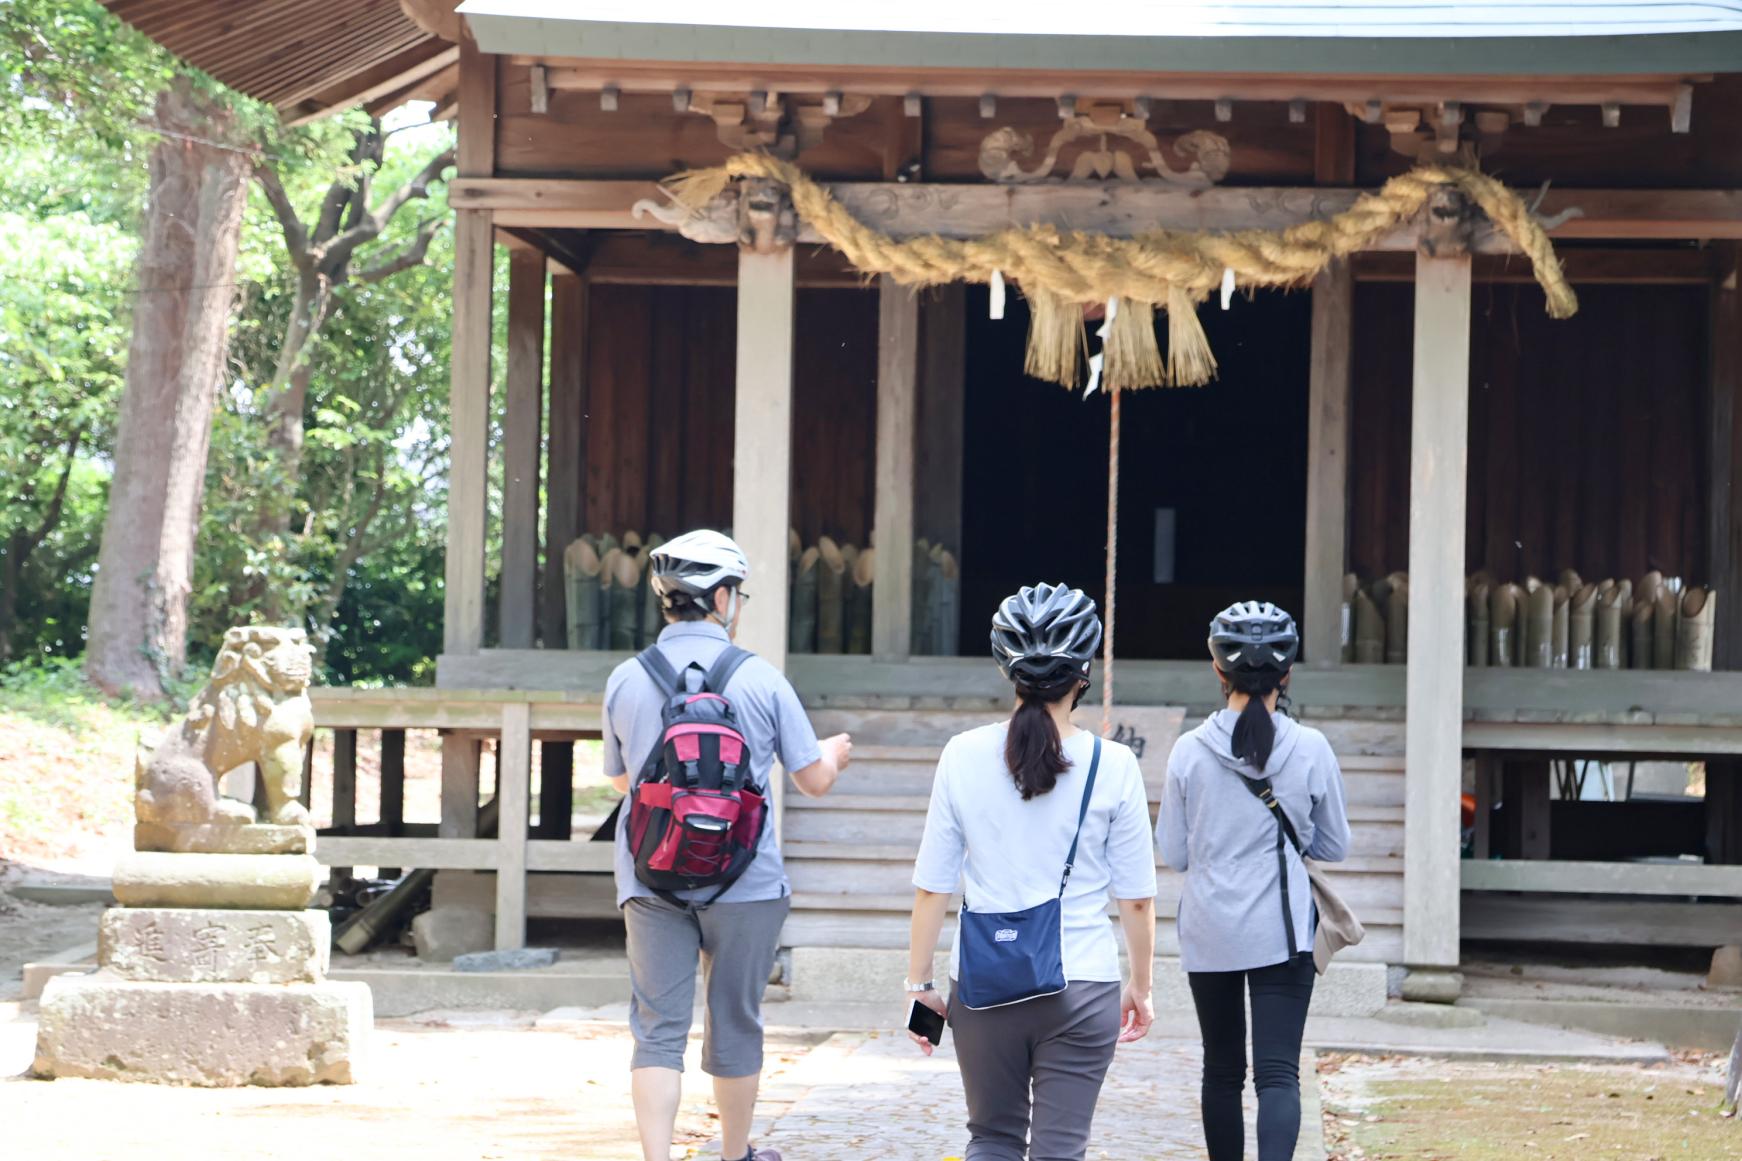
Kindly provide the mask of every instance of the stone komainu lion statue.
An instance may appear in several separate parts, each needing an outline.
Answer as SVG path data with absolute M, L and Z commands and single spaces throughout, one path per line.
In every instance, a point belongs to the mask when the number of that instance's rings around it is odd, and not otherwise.
M 150 750 L 142 746 L 136 763 L 136 847 L 140 850 L 259 853 L 298 853 L 307 851 L 313 835 L 307 812 L 299 801 L 303 758 L 313 730 L 312 706 L 306 692 L 312 676 L 312 650 L 302 629 L 230 628 L 209 679 L 178 727 Z M 219 777 L 249 762 L 255 763 L 265 791 L 266 816 L 257 820 L 252 806 L 218 795 Z

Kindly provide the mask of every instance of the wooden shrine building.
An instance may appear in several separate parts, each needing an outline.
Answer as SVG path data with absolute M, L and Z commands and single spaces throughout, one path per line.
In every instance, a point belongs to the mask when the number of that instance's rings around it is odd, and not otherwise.
M 633 588 L 635 543 L 701 526 L 729 527 L 754 562 L 742 642 L 785 668 L 824 729 L 853 728 L 860 756 L 830 799 L 785 803 L 781 826 L 795 886 L 791 946 L 905 947 L 908 875 L 936 745 L 1008 699 L 983 638 L 993 604 L 1018 584 L 1063 579 L 1099 594 L 1106 578 L 1109 397 L 1024 376 L 1027 298 L 981 281 L 917 290 L 858 268 L 771 183 L 740 183 L 700 210 L 676 204 L 661 180 L 758 151 L 792 163 L 858 220 L 891 239 L 976 238 L 1035 224 L 1091 235 L 1278 230 L 1333 216 L 1417 165 L 1475 166 L 1531 200 L 1580 304 L 1572 318 L 1550 319 L 1530 262 L 1481 215 L 1449 246 L 1424 214 L 1290 292 L 1240 286 L 1195 308 L 1219 367 L 1208 385 L 1122 392 L 1115 699 L 1119 707 L 1185 706 L 1188 724 L 1217 700 L 1201 642 L 1207 618 L 1234 598 L 1267 597 L 1298 613 L 1307 641 L 1292 700 L 1343 754 L 1357 847 L 1338 881 L 1371 930 L 1354 957 L 1417 969 L 1455 968 L 1463 939 L 1548 939 L 1711 947 L 1742 942 L 1742 504 L 1737 495 L 1742 365 L 1742 3 L 1431 6 L 1408 2 L 1289 7 L 1244 4 L 1020 6 L 988 31 L 965 27 L 948 6 L 758 6 L 752 14 L 681 0 L 651 10 L 510 0 L 384 0 L 350 6 L 379 18 L 310 27 L 299 83 L 267 91 L 264 66 L 236 82 L 302 117 L 331 105 L 429 95 L 458 125 L 445 646 L 435 691 L 328 691 L 317 704 L 323 726 L 447 728 L 440 835 L 340 832 L 320 840 L 327 862 L 494 870 L 499 942 L 521 940 L 526 914 L 585 914 L 576 873 L 603 874 L 609 852 L 567 828 L 569 743 L 596 731 L 603 681 L 648 623 L 610 620 L 573 586 Z M 222 78 L 246 53 L 153 30 L 169 0 L 113 0 L 111 7 Z M 504 827 L 478 838 L 479 739 L 499 735 L 496 800 Z M 507 315 L 501 379 L 493 379 L 493 310 Z M 1642 769 L 1681 771 L 1679 785 L 1647 793 Z M 1145 762 L 1159 790 L 1164 750 Z

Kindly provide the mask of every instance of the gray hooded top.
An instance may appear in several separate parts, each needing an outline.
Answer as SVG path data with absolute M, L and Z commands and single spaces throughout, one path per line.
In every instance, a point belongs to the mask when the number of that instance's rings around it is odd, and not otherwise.
M 1324 734 L 1280 714 L 1271 715 L 1277 731 L 1273 751 L 1263 773 L 1231 754 L 1235 712 L 1223 709 L 1181 738 L 1172 751 L 1157 827 L 1158 848 L 1167 864 L 1185 876 L 1176 924 L 1183 968 L 1189 972 L 1239 971 L 1277 964 L 1288 958 L 1276 852 L 1277 826 L 1268 809 L 1241 781 L 1267 776 L 1302 845 L 1314 861 L 1337 862 L 1346 856 L 1349 832 L 1340 768 Z M 1285 842 L 1290 898 L 1298 951 L 1311 951 L 1313 924 L 1309 881 L 1302 861 Z

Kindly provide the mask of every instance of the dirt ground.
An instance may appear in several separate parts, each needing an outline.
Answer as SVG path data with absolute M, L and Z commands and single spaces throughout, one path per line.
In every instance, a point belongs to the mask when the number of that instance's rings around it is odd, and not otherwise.
M 1718 1116 L 1723 1087 L 1723 1060 L 1700 1054 L 1680 1054 L 1676 1063 L 1653 1067 L 1478 1063 L 1354 1056 L 1321 1057 L 1319 1067 L 1331 1161 L 1515 1161 L 1523 1157 L 1539 1161 L 1719 1161 L 1742 1158 L 1742 1121 Z
M 36 1081 L 21 1077 L 31 1055 L 30 1023 L 16 1021 L 16 1004 L 0 1006 L 0 1115 L 7 1156 L 64 1158 L 70 1161 L 182 1161 L 190 1156 L 220 1161 L 304 1161 L 315 1156 L 348 1156 L 380 1161 L 486 1161 L 531 1159 L 617 1161 L 638 1156 L 627 1079 L 628 1040 L 621 1025 L 579 1023 L 558 1027 L 532 1027 L 533 1014 L 456 1014 L 378 1023 L 366 1083 L 348 1087 L 212 1090 L 74 1080 Z M 675 1158 L 691 1158 L 716 1135 L 705 1078 L 689 1060 Z M 822 1035 L 770 1042 L 763 1117 L 781 1112 L 783 1077 Z

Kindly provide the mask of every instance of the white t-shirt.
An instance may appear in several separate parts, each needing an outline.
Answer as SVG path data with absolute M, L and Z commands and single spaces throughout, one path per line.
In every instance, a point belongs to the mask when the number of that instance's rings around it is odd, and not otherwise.
M 913 880 L 915 887 L 940 894 L 954 892 L 962 883 L 967 906 L 976 911 L 1006 912 L 1027 909 L 1056 896 L 1077 821 L 1094 742 L 1093 734 L 1082 730 L 1064 742 L 1065 755 L 1072 764 L 1050 792 L 1024 802 L 1003 757 L 1008 723 L 995 723 L 953 737 L 940 757 Z M 1063 965 L 1067 981 L 1120 982 L 1118 947 L 1105 907 L 1108 899 L 1149 899 L 1156 894 L 1156 875 L 1144 781 L 1135 754 L 1124 744 L 1105 740 L 1072 874 L 1062 902 Z

